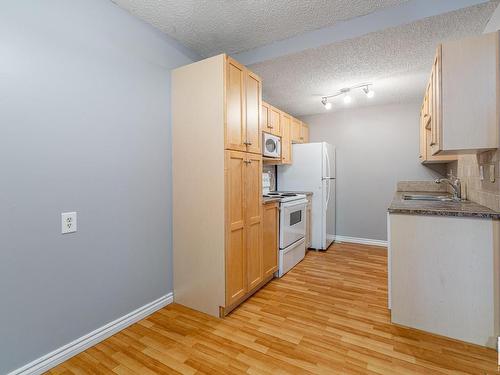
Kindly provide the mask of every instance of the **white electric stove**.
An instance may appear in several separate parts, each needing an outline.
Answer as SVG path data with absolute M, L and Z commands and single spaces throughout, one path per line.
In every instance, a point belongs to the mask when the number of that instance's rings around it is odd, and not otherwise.
M 282 276 L 291 269 L 303 259 L 305 255 L 306 214 L 306 210 L 307 200 L 305 195 L 287 192 L 278 192 L 273 191 L 264 193 L 264 197 L 274 197 L 279 198 L 280 206 L 279 245 L 279 262 L 278 277 Z

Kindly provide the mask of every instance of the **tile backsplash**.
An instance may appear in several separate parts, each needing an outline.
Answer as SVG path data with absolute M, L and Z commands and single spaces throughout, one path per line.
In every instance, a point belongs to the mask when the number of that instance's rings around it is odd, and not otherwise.
M 462 183 L 462 195 L 467 199 L 480 204 L 496 211 L 500 211 L 500 150 L 484 152 L 477 155 L 461 155 L 456 163 L 449 163 L 448 171 L 459 177 Z M 494 169 L 494 182 L 490 182 L 490 171 L 492 165 Z M 483 168 L 483 177 L 481 180 L 480 171 L 481 165 Z

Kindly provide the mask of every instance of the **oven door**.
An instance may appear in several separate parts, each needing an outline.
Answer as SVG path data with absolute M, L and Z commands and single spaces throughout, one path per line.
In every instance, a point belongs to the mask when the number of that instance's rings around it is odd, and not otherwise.
M 280 249 L 283 249 L 289 246 L 295 242 L 305 237 L 306 227 L 306 211 L 307 199 L 301 199 L 299 200 L 281 203 L 280 208 Z

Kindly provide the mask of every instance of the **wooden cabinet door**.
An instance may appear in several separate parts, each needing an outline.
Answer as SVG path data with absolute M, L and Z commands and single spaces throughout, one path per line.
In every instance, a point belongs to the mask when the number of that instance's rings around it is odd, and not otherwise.
M 270 105 L 262 100 L 261 111 L 261 130 L 270 133 L 272 133 L 272 128 L 270 114 Z
M 257 286 L 263 279 L 262 238 L 262 155 L 247 154 L 247 158 L 245 178 L 245 182 L 246 234 L 247 275 L 248 291 Z
M 226 204 L 226 246 L 225 258 L 226 262 L 225 266 L 226 280 L 226 306 L 230 305 L 245 295 L 247 291 L 246 262 L 245 198 L 245 180 L 247 171 L 246 154 L 241 152 L 231 151 L 225 151 L 225 178 L 226 190 L 225 194 Z
M 292 118 L 291 123 L 291 139 L 292 143 L 302 143 L 301 140 L 301 122 L 298 120 L 294 118 Z
M 248 152 L 260 154 L 262 153 L 261 142 L 262 142 L 261 131 L 261 94 L 262 90 L 261 85 L 261 80 L 258 76 L 251 72 L 247 71 L 245 88 L 246 94 L 246 140 L 245 142 L 247 147 L 246 150 Z
M 226 112 L 225 135 L 225 148 L 231 150 L 246 151 L 246 130 L 245 97 L 245 86 L 246 68 L 234 60 L 228 57 L 226 67 Z
M 309 141 L 309 128 L 307 124 L 302 123 L 301 130 L 301 141 L 304 143 L 308 143 Z
M 292 159 L 291 150 L 291 117 L 282 111 L 281 116 L 281 134 L 282 140 L 281 144 L 282 158 L 282 164 L 291 164 Z
M 278 270 L 278 229 L 279 231 L 278 222 L 278 203 L 263 204 L 263 274 L 264 278 L 272 275 Z
M 269 107 L 269 113 L 271 128 L 271 133 L 278 136 L 281 136 L 280 117 L 280 111 L 274 107 L 270 106 L 272 107 Z
M 423 103 L 421 109 L 420 113 L 419 132 L 419 141 L 420 139 L 419 148 L 419 160 L 421 161 L 425 161 L 426 159 L 426 135 L 425 120 L 424 105 Z
M 438 47 L 432 70 L 430 85 L 430 91 L 429 104 L 431 116 L 431 150 L 433 154 L 441 150 L 441 141 L 440 137 L 441 129 L 441 103 L 440 99 L 441 89 L 441 47 Z

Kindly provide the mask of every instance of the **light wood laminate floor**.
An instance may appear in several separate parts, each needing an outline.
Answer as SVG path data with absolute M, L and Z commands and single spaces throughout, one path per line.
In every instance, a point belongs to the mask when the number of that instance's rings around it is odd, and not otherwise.
M 386 250 L 382 248 L 350 244 L 335 244 L 326 252 L 309 252 L 304 260 L 283 278 L 273 281 L 224 319 L 220 320 L 175 304 L 166 307 L 53 369 L 49 374 L 243 374 L 497 374 L 496 351 L 392 325 L 387 307 L 387 263 Z

